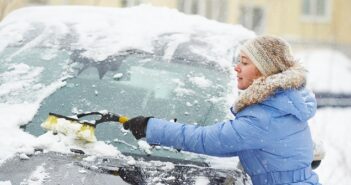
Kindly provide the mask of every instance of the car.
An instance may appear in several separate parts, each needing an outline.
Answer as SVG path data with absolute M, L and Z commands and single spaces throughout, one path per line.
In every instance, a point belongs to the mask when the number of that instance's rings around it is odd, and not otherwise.
M 117 122 L 101 123 L 95 127 L 96 142 L 83 142 L 66 135 L 45 130 L 40 126 L 52 113 L 70 118 L 82 113 L 91 112 L 120 114 L 129 117 L 144 115 L 159 117 L 175 121 L 201 125 L 208 125 L 231 117 L 229 109 L 236 93 L 232 64 L 235 59 L 237 49 L 242 42 L 254 36 L 253 32 L 239 25 L 231 25 L 209 20 L 199 16 L 186 15 L 175 10 L 142 5 L 142 6 L 121 9 L 73 6 L 61 6 L 29 7 L 16 10 L 5 18 L 0 25 L 0 117 L 0 127 L 4 133 L 0 137 L 0 147 L 3 152 L 0 156 L 0 182 L 16 184 L 30 184 L 35 182 L 45 184 L 247 184 L 251 184 L 247 175 L 233 163 L 226 166 L 214 165 L 214 159 L 210 157 L 158 146 L 150 146 L 143 140 L 137 140 Z M 93 115 L 83 118 L 92 123 L 100 116 Z

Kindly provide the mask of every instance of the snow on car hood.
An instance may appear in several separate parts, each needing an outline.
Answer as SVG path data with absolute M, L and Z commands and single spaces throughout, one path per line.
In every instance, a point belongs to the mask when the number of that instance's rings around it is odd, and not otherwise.
M 59 50 L 71 35 L 76 39 L 70 47 L 86 50 L 83 55 L 96 61 L 100 61 L 110 56 L 129 49 L 136 49 L 152 53 L 157 52 L 154 45 L 164 45 L 163 57 L 167 59 L 172 57 L 178 45 L 195 39 L 196 44 L 188 46 L 191 52 L 199 55 L 224 67 L 229 67 L 233 58 L 234 50 L 238 45 L 240 41 L 254 36 L 253 32 L 247 30 L 239 25 L 230 25 L 208 20 L 202 17 L 186 15 L 174 10 L 143 5 L 138 7 L 120 9 L 110 8 L 78 7 L 35 7 L 19 9 L 6 17 L 0 24 L 0 54 L 10 45 L 22 44 L 21 49 L 1 60 L 10 61 L 20 53 L 34 48 L 39 45 L 47 46 Z M 62 73 L 54 79 L 48 79 L 45 84 L 37 83 L 38 79 L 44 72 L 40 67 L 30 66 L 24 63 L 10 65 L 0 69 L 0 128 L 3 132 L 0 136 L 0 165 L 7 159 L 15 155 L 32 154 L 35 147 L 40 147 L 50 151 L 69 152 L 69 148 L 73 145 L 77 148 L 83 148 L 88 154 L 101 155 L 116 155 L 120 152 L 113 146 L 100 142 L 87 145 L 82 145 L 69 138 L 45 134 L 39 137 L 35 137 L 22 131 L 19 127 L 30 122 L 36 113 L 44 99 L 60 88 L 66 85 L 64 80 L 70 77 L 70 73 Z M 39 35 L 32 40 L 27 41 L 27 32 L 34 30 L 37 25 L 44 26 Z M 49 61 L 55 56 L 55 52 L 43 53 L 42 59 Z M 194 79 L 194 84 L 209 85 L 201 79 Z M 167 41 L 159 43 L 160 37 Z

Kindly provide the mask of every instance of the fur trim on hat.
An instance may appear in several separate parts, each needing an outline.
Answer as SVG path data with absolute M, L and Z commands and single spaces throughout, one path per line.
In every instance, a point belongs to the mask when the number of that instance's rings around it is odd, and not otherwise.
M 233 107 L 235 112 L 238 112 L 250 105 L 262 102 L 268 98 L 269 96 L 273 95 L 276 90 L 281 89 L 297 89 L 305 85 L 306 81 L 306 69 L 296 62 L 292 67 L 280 73 L 275 74 L 268 76 L 264 76 L 260 77 L 253 82 L 249 87 L 240 94 L 238 99 L 235 102 Z

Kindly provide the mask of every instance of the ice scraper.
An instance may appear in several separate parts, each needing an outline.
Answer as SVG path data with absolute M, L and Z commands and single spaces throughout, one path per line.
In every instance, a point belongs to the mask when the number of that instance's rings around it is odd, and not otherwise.
M 70 135 L 77 139 L 89 142 L 96 142 L 95 130 L 96 126 L 101 123 L 106 122 L 118 122 L 122 124 L 126 122 L 128 119 L 127 117 L 107 112 L 86 112 L 88 113 L 83 113 L 75 115 L 74 117 L 70 117 L 58 114 L 53 113 L 49 113 L 48 118 L 41 125 L 41 127 L 49 131 L 53 131 L 53 133 L 61 133 L 65 135 Z M 84 116 L 92 116 L 90 115 L 100 116 L 100 119 L 91 121 L 83 120 Z

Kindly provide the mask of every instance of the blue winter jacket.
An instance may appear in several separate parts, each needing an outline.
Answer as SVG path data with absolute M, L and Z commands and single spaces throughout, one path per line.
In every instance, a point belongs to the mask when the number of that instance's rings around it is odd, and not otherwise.
M 235 114 L 235 119 L 222 122 L 207 126 L 198 126 L 189 124 L 175 123 L 171 123 L 167 121 L 153 118 L 149 120 L 146 133 L 148 143 L 172 147 L 183 150 L 198 153 L 216 156 L 238 156 L 245 171 L 249 174 L 254 185 L 290 184 L 297 185 L 318 184 L 318 177 L 310 168 L 313 156 L 313 146 L 310 130 L 306 121 L 315 114 L 316 108 L 316 101 L 313 94 L 305 90 L 277 90 L 274 94 L 267 99 L 259 103 L 251 105 L 247 107 Z

